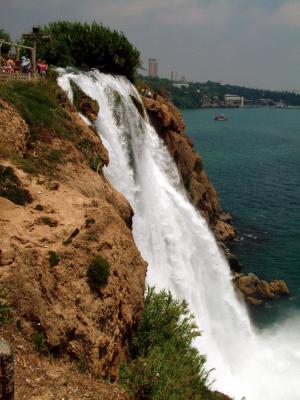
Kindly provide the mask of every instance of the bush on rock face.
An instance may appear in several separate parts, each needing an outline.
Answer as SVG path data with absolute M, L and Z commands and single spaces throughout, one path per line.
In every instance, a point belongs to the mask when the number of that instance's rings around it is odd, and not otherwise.
M 110 274 L 110 267 L 109 263 L 107 259 L 99 255 L 94 258 L 88 269 L 87 274 L 90 285 L 97 287 L 98 287 L 107 283 L 107 280 Z
M 60 258 L 58 254 L 54 251 L 50 251 L 48 252 L 49 256 L 49 262 L 50 266 L 54 267 L 55 266 L 59 264 L 60 260 Z
M 187 303 L 173 298 L 170 292 L 163 291 L 156 293 L 153 288 L 149 288 L 146 294 L 144 310 L 137 333 L 132 341 L 131 348 L 132 359 L 127 364 L 123 364 L 120 369 L 120 382 L 135 399 L 152 400 L 170 399 L 175 400 L 187 399 L 202 400 L 217 399 L 217 395 L 208 389 L 208 373 L 204 370 L 205 358 L 192 345 L 193 339 L 200 334 L 189 311 Z
M 14 203 L 19 205 L 23 205 L 32 201 L 32 198 L 28 190 L 24 189 L 22 183 L 19 178 L 15 175 L 14 171 L 11 167 L 7 167 L 0 164 L 0 196 L 6 198 Z

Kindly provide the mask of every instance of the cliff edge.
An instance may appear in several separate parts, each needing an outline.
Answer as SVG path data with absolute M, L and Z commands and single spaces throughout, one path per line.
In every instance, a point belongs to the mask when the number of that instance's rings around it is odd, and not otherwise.
M 12 315 L 10 325 L 0 328 L 1 336 L 9 340 L 12 344 L 15 355 L 16 377 L 16 399 L 32 398 L 33 394 L 43 396 L 37 398 L 49 399 L 58 393 L 69 399 L 83 398 L 85 393 L 98 393 L 104 400 L 114 393 L 115 399 L 125 399 L 125 395 L 117 388 L 111 386 L 109 390 L 101 383 L 86 379 L 84 384 L 78 370 L 89 372 L 94 376 L 114 381 L 120 361 L 125 357 L 128 342 L 137 326 L 143 308 L 146 265 L 134 242 L 131 229 L 133 212 L 127 200 L 111 186 L 102 173 L 102 166 L 108 163 L 108 155 L 97 134 L 83 122 L 61 91 L 44 83 L 25 87 L 16 82 L 15 97 L 8 87 L 0 93 L 0 221 L 0 282 L 5 291 L 5 299 L 11 305 Z M 98 258 L 109 266 L 108 278 L 100 284 L 93 282 L 88 272 Z M 55 364 L 45 355 L 64 360 Z M 30 108 L 26 109 L 26 101 L 31 101 Z M 45 111 L 41 98 L 47 107 Z

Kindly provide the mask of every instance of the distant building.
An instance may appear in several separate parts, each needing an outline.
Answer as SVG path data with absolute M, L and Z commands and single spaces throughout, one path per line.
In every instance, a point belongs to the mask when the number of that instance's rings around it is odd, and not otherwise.
M 189 88 L 189 83 L 173 83 L 173 87 L 180 88 Z
M 230 94 L 225 94 L 224 98 L 226 106 L 236 106 L 243 107 L 244 105 L 244 98 L 243 96 L 239 96 Z
M 156 59 L 152 58 L 151 57 L 148 61 L 148 76 L 153 77 L 157 77 L 158 75 L 158 63 Z
M 275 105 L 275 103 L 273 99 L 266 98 L 262 98 L 260 99 L 259 100 L 259 105 L 264 106 L 271 106 Z
M 178 80 L 178 75 L 177 71 L 171 71 L 171 79 L 174 83 L 175 82 Z

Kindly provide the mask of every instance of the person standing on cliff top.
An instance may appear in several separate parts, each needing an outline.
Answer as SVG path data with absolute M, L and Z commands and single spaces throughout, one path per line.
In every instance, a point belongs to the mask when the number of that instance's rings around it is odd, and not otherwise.
M 31 63 L 30 59 L 25 56 L 22 56 L 21 58 L 21 62 L 22 72 L 25 73 L 29 73 L 31 68 Z
M 43 60 L 39 65 L 39 71 L 40 75 L 46 76 L 48 68 L 48 65 L 47 65 L 45 60 Z
M 9 56 L 6 62 L 6 70 L 8 73 L 12 73 L 14 72 L 15 64 L 14 60 L 10 57 Z

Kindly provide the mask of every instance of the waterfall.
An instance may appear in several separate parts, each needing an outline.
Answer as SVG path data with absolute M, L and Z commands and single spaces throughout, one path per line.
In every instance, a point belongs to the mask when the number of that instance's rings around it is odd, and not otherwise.
M 214 380 L 213 387 L 238 399 L 244 396 L 249 400 L 293 400 L 300 399 L 300 342 L 298 336 L 300 325 L 299 317 L 293 316 L 279 326 L 263 332 L 257 332 L 252 325 L 243 301 L 237 298 L 231 283 L 231 276 L 227 262 L 220 252 L 213 236 L 203 217 L 196 211 L 187 198 L 181 183 L 176 166 L 163 143 L 145 116 L 141 116 L 132 100 L 132 96 L 141 101 L 136 89 L 124 77 L 115 77 L 94 71 L 87 73 L 69 73 L 60 70 L 59 83 L 72 100 L 71 79 L 90 97 L 97 100 L 100 106 L 100 110 L 96 123 L 97 131 L 109 152 L 110 160 L 109 166 L 104 169 L 105 176 L 129 201 L 134 211 L 133 234 L 137 245 L 144 259 L 149 263 L 147 279 L 148 283 L 157 287 L 170 289 L 176 298 L 186 299 L 202 333 L 195 343 L 200 352 L 207 355 L 207 369 L 213 369 L 210 376 Z

